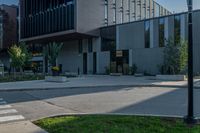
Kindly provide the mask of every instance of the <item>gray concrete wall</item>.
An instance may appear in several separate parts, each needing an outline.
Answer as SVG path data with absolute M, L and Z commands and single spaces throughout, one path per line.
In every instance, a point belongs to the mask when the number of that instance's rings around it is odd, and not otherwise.
M 99 28 L 105 25 L 104 10 L 104 1 L 102 0 L 76 0 L 76 5 L 77 13 L 76 18 L 77 22 L 77 32 L 82 33 L 94 35 L 99 35 Z
M 87 64 L 88 68 L 87 73 L 89 74 L 93 74 L 93 53 L 88 53 L 88 57 Z
M 97 74 L 105 74 L 105 67 L 108 67 L 110 64 L 110 52 L 98 52 L 97 55 Z
M 136 65 L 138 68 L 138 72 L 144 73 L 145 72 L 149 73 L 150 74 L 155 74 L 159 73 L 159 69 L 158 69 L 159 67 L 158 66 L 163 63 L 163 48 L 149 48 L 147 49 L 134 49 L 132 53 L 133 53 L 132 56 L 133 54 L 132 60 L 133 58 L 133 64 L 137 64 Z
M 64 42 L 64 45 L 59 55 L 57 62 L 58 64 L 62 64 L 63 66 L 63 72 L 70 72 L 77 73 L 79 67 L 81 75 L 83 72 L 83 53 L 87 53 L 87 72 L 88 74 L 92 74 L 93 72 L 93 54 L 94 52 L 98 52 L 99 53 L 99 57 L 97 54 L 99 60 L 97 60 L 97 66 L 99 63 L 99 73 L 104 73 L 104 67 L 108 65 L 109 64 L 110 56 L 108 53 L 101 53 L 100 50 L 101 38 L 93 38 L 93 52 L 89 53 L 88 50 L 88 39 L 83 39 L 82 42 L 82 53 L 79 53 L 78 49 L 78 40 L 76 40 Z
M 144 21 L 140 21 L 121 25 L 118 25 L 116 29 L 117 29 L 117 37 L 116 41 L 117 45 L 117 50 L 131 50 L 132 60 L 133 64 L 137 64 L 139 72 L 143 72 L 145 71 L 149 73 L 154 74 L 158 73 L 158 65 L 163 63 L 163 48 L 159 48 L 159 18 L 155 18 L 157 19 L 151 19 L 150 25 L 150 48 L 144 48 Z M 199 35 L 200 31 L 200 11 L 196 12 L 194 12 L 193 17 L 193 21 L 194 47 L 194 72 L 196 73 L 200 73 L 200 39 Z M 171 16 L 165 17 L 165 37 L 166 39 L 170 38 L 174 39 L 174 17 L 173 15 Z M 188 32 L 187 23 L 187 14 L 181 14 L 181 38 L 187 40 L 187 30 Z
M 59 55 L 58 60 L 58 64 L 62 64 L 63 66 L 63 72 L 68 72 L 66 71 L 77 73 L 78 71 L 78 67 L 82 73 L 83 71 L 82 59 L 83 60 L 82 54 L 79 54 L 78 51 L 78 41 L 71 41 L 69 42 L 65 42 L 63 47 Z
M 96 37 L 98 38 L 93 38 L 93 51 L 96 52 L 100 52 L 101 50 L 101 37 Z

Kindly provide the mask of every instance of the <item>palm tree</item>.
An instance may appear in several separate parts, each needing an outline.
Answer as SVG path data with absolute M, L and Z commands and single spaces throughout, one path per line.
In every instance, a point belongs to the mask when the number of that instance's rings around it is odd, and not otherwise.
M 48 59 L 48 60 L 52 67 L 56 66 L 56 64 L 57 66 L 56 61 L 58 57 L 59 53 L 61 50 L 63 46 L 63 43 L 59 43 L 53 42 L 54 43 L 49 43 L 44 50 L 44 54 Z

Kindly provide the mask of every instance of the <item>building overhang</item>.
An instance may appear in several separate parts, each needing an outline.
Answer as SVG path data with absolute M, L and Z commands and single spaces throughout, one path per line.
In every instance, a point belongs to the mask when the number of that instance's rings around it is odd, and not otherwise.
M 44 43 L 55 42 L 61 42 L 73 40 L 85 39 L 86 38 L 97 37 L 95 36 L 94 36 L 82 33 L 79 33 L 74 30 L 70 30 L 70 31 L 59 32 L 50 34 L 43 35 L 29 38 L 21 39 L 20 40 L 21 42 L 34 43 L 42 43 L 46 44 Z

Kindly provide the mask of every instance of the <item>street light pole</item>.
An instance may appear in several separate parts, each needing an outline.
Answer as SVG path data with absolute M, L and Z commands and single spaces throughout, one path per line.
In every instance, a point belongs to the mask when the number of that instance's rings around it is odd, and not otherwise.
M 196 121 L 194 117 L 194 98 L 193 81 L 193 29 L 192 18 L 193 4 L 193 0 L 187 0 L 188 8 L 188 113 L 186 117 L 186 119 L 185 119 L 188 124 L 192 124 L 196 123 Z

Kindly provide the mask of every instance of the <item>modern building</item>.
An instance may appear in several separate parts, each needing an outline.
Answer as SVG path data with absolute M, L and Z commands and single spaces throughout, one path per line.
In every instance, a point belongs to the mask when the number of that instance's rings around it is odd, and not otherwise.
M 157 17 L 166 16 L 170 17 L 171 13 L 160 5 L 152 0 L 20 0 L 20 41 L 26 42 L 29 46 L 34 56 L 32 61 L 38 64 L 41 72 L 48 72 L 48 63 L 42 52 L 46 45 L 51 42 L 63 42 L 64 45 L 57 62 L 62 68 L 62 72 L 79 72 L 83 74 L 101 74 L 105 73 L 105 69 L 110 66 L 111 63 L 114 63 L 116 67 L 116 72 L 123 72 L 124 67 L 131 66 L 134 64 L 138 65 L 140 71 L 145 71 L 144 67 L 146 62 L 144 62 L 143 67 L 135 58 L 138 60 L 144 56 L 148 56 L 148 53 L 141 54 L 136 52 L 141 50 L 148 51 L 145 47 L 153 47 L 157 45 L 156 39 L 158 34 L 154 29 L 158 29 Z M 144 37 L 145 31 L 154 32 L 149 39 L 150 44 L 143 45 L 145 38 Z M 157 69 L 151 66 L 148 71 L 155 73 Z M 157 51 L 152 51 L 152 59 L 154 55 L 159 54 L 160 50 Z M 174 23 L 174 19 L 164 20 L 164 24 L 166 21 Z M 164 31 L 169 37 L 172 29 L 168 31 Z M 167 26 L 170 27 L 172 23 L 168 23 Z M 145 20 L 155 18 L 148 21 Z M 153 60 L 157 62 L 157 59 Z M 149 55 L 148 59 L 151 55 Z
M 129 23 L 112 26 L 105 27 L 101 28 L 102 35 L 101 37 L 111 41 L 103 41 L 101 45 L 103 50 L 108 52 L 109 51 L 115 51 L 110 53 L 111 57 L 107 57 L 107 58 L 111 64 L 115 64 L 116 69 L 123 69 L 121 70 L 115 70 L 120 72 L 125 68 L 127 64 L 131 67 L 134 63 L 138 68 L 138 72 L 151 74 L 155 74 L 159 73 L 159 65 L 163 64 L 164 54 L 163 49 L 167 45 L 167 41 L 171 39 L 175 44 L 180 42 L 180 40 L 188 40 L 188 20 L 187 13 L 181 13 L 177 14 L 170 15 L 154 18 L 137 21 Z M 200 39 L 199 35 L 200 31 L 200 10 L 193 11 L 193 28 L 194 62 L 194 73 L 199 75 L 200 71 Z M 116 46 L 111 48 L 113 39 L 116 43 Z M 109 56 L 109 54 L 106 55 Z
M 3 61 L 4 64 L 8 65 L 8 61 L 9 61 L 8 57 L 7 50 L 10 46 L 17 43 L 19 38 L 18 37 L 18 22 L 17 18 L 18 14 L 18 7 L 13 5 L 9 6 L 10 5 L 6 5 L 2 4 L 4 5 L 0 5 L 0 60 Z

